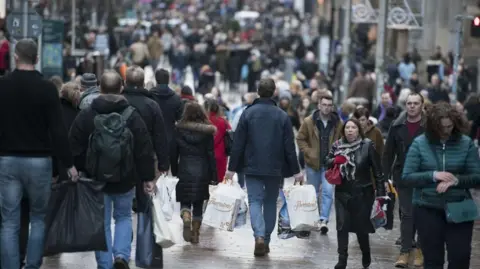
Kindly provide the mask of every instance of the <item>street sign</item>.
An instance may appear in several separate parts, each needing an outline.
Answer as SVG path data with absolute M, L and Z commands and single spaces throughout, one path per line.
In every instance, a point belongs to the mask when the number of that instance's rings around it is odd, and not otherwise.
M 24 13 L 20 10 L 15 10 L 7 16 L 7 29 L 11 36 L 15 39 L 19 39 L 24 38 Z M 33 10 L 29 10 L 27 14 L 27 33 L 26 38 L 38 38 L 41 34 L 43 25 L 41 16 Z

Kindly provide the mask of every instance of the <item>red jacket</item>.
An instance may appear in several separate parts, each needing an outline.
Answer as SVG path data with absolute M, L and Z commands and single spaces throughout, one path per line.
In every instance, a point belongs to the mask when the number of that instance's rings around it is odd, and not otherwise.
M 227 162 L 228 156 L 226 155 L 224 139 L 227 131 L 231 129 L 231 127 L 227 120 L 222 117 L 218 117 L 215 113 L 210 113 L 209 118 L 213 125 L 217 128 L 217 132 L 215 133 L 214 140 L 214 147 L 216 163 L 218 179 L 219 182 L 222 182 L 226 172 L 227 166 Z

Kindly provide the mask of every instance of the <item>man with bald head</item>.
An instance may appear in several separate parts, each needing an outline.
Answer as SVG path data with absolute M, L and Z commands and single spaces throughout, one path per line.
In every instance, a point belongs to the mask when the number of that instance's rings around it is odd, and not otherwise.
M 130 259 L 132 231 L 132 216 L 131 212 L 134 189 L 136 185 L 145 191 L 151 193 L 154 188 L 155 170 L 153 164 L 153 148 L 149 132 L 139 112 L 131 106 L 121 93 L 123 85 L 120 75 L 113 71 L 107 71 L 101 76 L 100 87 L 101 95 L 92 101 L 92 103 L 88 108 L 81 110 L 71 126 L 69 137 L 75 166 L 88 177 L 98 181 L 106 182 L 104 189 L 105 215 L 105 229 L 108 251 L 102 252 L 96 252 L 96 258 L 99 269 L 128 269 L 128 263 Z M 112 239 L 111 230 L 112 206 L 115 223 L 115 240 Z M 114 146 L 123 143 L 125 148 L 110 150 L 104 145 Z M 120 157 L 115 159 L 105 152 L 119 152 Z M 116 130 L 123 130 L 120 136 L 115 136 Z M 111 135 L 105 134 L 104 129 L 111 129 Z M 95 137 L 102 137 L 96 141 Z M 105 141 L 112 141 L 108 145 Z M 115 247 L 111 243 L 115 241 Z M 112 256 L 116 259 L 112 262 Z
M 126 84 L 122 95 L 128 100 L 129 104 L 135 108 L 140 114 L 145 123 L 151 139 L 157 159 L 156 157 L 155 167 L 158 172 L 157 174 L 169 172 L 169 150 L 163 115 L 158 103 L 152 99 L 151 93 L 144 88 L 144 70 L 137 66 L 130 66 L 126 72 Z M 148 209 L 149 196 L 145 194 L 142 186 L 137 185 L 136 192 L 136 206 L 135 210 L 139 218 L 143 214 L 149 214 Z M 154 256 L 152 261 L 158 262 L 162 261 L 162 248 L 154 246 Z M 143 265 L 143 267 L 162 267 L 164 264 L 140 264 L 140 261 L 136 261 L 138 266 Z M 137 251 L 144 252 L 149 250 L 142 249 L 143 244 L 137 243 Z M 137 240 L 142 237 L 137 236 Z M 137 231 L 141 231 L 139 228 Z

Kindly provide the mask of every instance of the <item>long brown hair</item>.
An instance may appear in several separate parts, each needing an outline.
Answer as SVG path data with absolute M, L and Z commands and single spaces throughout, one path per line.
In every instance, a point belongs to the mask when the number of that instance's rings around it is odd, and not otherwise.
M 443 102 L 439 102 L 441 103 L 433 104 L 431 108 L 427 110 L 427 118 L 426 123 L 425 134 L 429 141 L 436 141 L 440 140 L 441 120 L 447 118 L 452 121 L 454 126 L 452 132 L 451 136 L 455 139 L 459 139 L 463 134 L 468 134 L 470 130 L 469 129 L 469 125 L 466 117 L 459 112 L 452 106 L 450 104 Z
M 185 105 L 184 111 L 181 120 L 180 118 L 180 123 L 185 123 L 189 122 L 196 123 L 211 124 L 204 110 L 201 105 L 196 102 L 187 102 Z

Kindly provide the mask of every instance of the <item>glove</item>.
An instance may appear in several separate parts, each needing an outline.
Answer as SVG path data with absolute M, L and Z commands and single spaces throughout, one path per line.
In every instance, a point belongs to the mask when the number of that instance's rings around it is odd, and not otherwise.
M 337 165 L 344 164 L 347 162 L 347 158 L 345 156 L 341 155 L 336 155 L 338 156 L 335 156 L 334 160 L 334 164 L 339 164 Z

